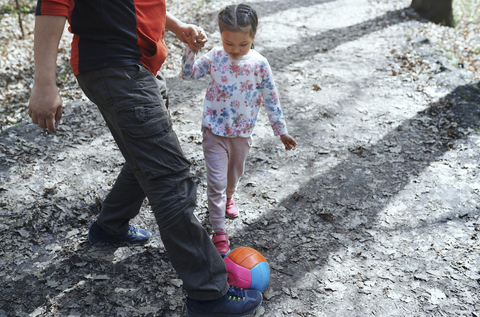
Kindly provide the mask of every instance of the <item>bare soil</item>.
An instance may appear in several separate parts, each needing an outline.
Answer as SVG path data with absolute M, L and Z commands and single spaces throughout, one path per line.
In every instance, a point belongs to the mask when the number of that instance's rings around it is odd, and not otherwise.
M 480 316 L 479 170 L 480 140 L 480 77 L 473 60 L 461 60 L 461 55 L 441 43 L 455 41 L 455 30 L 424 21 L 408 8 L 410 1 L 364 0 L 262 0 L 252 3 L 260 15 L 260 28 L 254 45 L 270 60 L 290 132 L 300 144 L 296 151 L 285 151 L 279 139 L 274 137 L 264 111 L 254 134 L 254 146 L 248 158 L 245 173 L 235 197 L 241 211 L 239 219 L 226 220 L 232 248 L 247 245 L 261 252 L 269 261 L 272 276 L 257 316 Z M 30 122 L 24 110 L 10 114 L 0 133 L 0 316 L 185 316 L 185 295 L 180 281 L 169 261 L 147 202 L 132 223 L 153 231 L 152 241 L 144 247 L 91 247 L 86 238 L 88 230 L 124 162 L 97 109 L 85 98 L 67 71 L 60 88 L 65 101 L 64 115 L 56 133 L 46 133 Z M 208 81 L 186 82 L 178 77 L 182 45 L 168 33 L 170 56 L 163 69 L 169 86 L 171 116 L 198 185 L 197 215 L 210 233 L 206 200 L 206 181 L 200 129 L 202 101 Z M 185 3 L 171 2 L 173 12 L 186 21 L 202 25 L 211 39 L 204 51 L 219 43 L 214 14 L 229 1 L 212 0 L 183 11 Z M 480 46 L 474 38 L 465 49 L 471 51 Z

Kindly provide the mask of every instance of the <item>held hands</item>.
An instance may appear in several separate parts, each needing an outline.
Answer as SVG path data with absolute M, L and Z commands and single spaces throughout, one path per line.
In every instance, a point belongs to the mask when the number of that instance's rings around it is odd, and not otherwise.
M 285 135 L 281 135 L 280 138 L 285 147 L 286 150 L 295 150 L 297 146 L 297 143 L 293 137 L 292 137 L 288 134 L 283 134 Z
M 180 40 L 185 43 L 193 50 L 194 50 L 196 54 L 205 44 L 208 40 L 208 39 L 204 31 L 201 27 L 196 27 L 198 26 L 188 24 L 186 29 L 182 33 L 182 37 L 179 37 Z

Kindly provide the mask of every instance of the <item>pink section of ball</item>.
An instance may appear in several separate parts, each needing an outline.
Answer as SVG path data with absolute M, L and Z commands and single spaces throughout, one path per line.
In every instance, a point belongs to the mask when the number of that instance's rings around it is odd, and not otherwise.
M 224 258 L 224 259 L 228 274 L 227 279 L 229 284 L 236 286 L 240 288 L 244 288 L 246 289 L 250 287 L 251 283 L 251 274 L 249 269 L 240 266 L 232 261 L 229 257 Z

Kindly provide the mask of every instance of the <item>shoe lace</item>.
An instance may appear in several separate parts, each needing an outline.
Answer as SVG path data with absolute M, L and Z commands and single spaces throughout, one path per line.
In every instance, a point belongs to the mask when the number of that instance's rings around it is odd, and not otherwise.
M 231 285 L 226 295 L 229 300 L 235 300 L 240 301 L 240 300 L 244 301 L 246 300 L 245 295 L 245 290 L 241 288 L 237 288 L 237 287 Z
M 138 229 L 135 227 L 131 225 L 129 225 L 129 228 L 128 233 L 131 234 L 138 234 Z

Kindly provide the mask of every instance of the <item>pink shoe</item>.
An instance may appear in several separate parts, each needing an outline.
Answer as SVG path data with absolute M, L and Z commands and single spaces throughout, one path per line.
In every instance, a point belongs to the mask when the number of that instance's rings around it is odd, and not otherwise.
M 212 239 L 212 243 L 213 242 L 217 250 L 220 254 L 221 256 L 225 256 L 229 251 L 229 243 L 227 234 L 224 231 L 214 232 Z
M 227 198 L 226 209 L 226 216 L 230 218 L 234 218 L 238 217 L 239 211 L 238 212 L 238 207 L 236 206 L 234 201 L 232 196 L 232 198 Z

